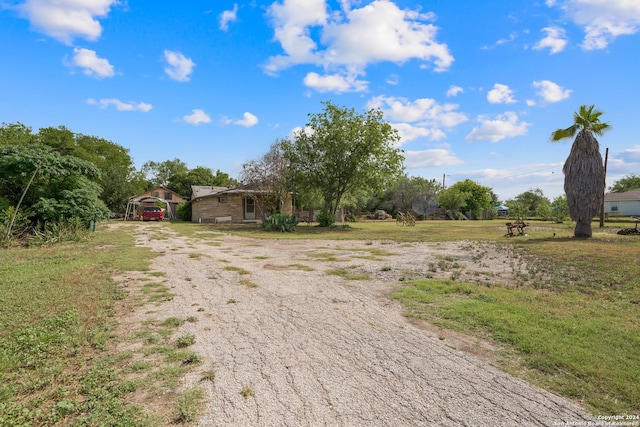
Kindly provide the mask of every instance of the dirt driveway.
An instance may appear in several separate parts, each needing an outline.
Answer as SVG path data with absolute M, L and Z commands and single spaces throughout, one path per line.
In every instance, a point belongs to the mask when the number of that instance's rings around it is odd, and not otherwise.
M 203 357 L 203 369 L 215 369 L 215 380 L 205 384 L 207 401 L 199 426 L 535 426 L 576 425 L 592 418 L 576 405 L 501 372 L 478 356 L 462 351 L 465 343 L 413 324 L 402 316 L 401 307 L 387 296 L 405 278 L 453 274 L 445 269 L 434 273 L 434 266 L 444 260 L 456 266 L 460 279 L 482 277 L 495 281 L 509 281 L 514 270 L 507 256 L 491 246 L 466 242 L 401 244 L 388 242 L 256 240 L 227 235 L 203 235 L 198 238 L 179 237 L 161 224 L 142 224 L 134 231 L 137 242 L 160 253 L 153 263 L 152 270 L 163 272 L 175 297 L 154 311 L 130 315 L 156 318 L 197 316 L 198 322 L 186 322 L 178 333 L 196 335 L 194 350 Z M 197 372 L 185 379 L 185 387 L 195 385 L 200 377 Z M 492 274 L 471 274 L 482 269 Z M 482 263 L 476 255 L 481 251 Z

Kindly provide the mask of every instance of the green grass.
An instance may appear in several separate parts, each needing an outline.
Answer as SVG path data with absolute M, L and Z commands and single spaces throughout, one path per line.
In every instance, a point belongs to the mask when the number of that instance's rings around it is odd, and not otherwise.
M 637 325 L 637 310 L 631 311 L 621 302 L 598 300 L 577 292 L 554 293 L 528 288 L 513 289 L 495 286 L 489 287 L 449 281 L 423 280 L 411 284 L 392 295 L 406 304 L 409 316 L 421 318 L 438 325 L 497 341 L 514 350 L 522 363 L 528 378 L 565 396 L 584 402 L 598 413 L 616 414 L 637 412 L 640 408 L 640 388 L 636 387 L 640 379 L 640 337 Z M 523 367 L 510 366 L 516 372 Z
M 243 279 L 242 278 L 239 282 L 239 284 L 247 287 L 248 288 L 257 288 L 258 286 L 259 285 L 254 282 L 249 280 Z
M 366 274 L 360 274 L 352 273 L 351 270 L 341 269 L 329 269 L 324 272 L 329 275 L 334 275 L 342 277 L 347 280 L 362 281 L 369 280 L 372 278 Z
M 303 264 L 295 263 L 297 264 L 289 264 L 288 267 L 294 269 L 302 271 L 314 271 L 314 268 L 311 267 Z
M 195 418 L 200 408 L 197 392 L 191 397 L 176 393 L 182 377 L 200 363 L 200 355 L 171 346 L 175 330 L 186 321 L 178 318 L 168 318 L 161 322 L 144 323 L 124 336 L 116 334 L 117 314 L 127 307 L 140 303 L 109 278 L 118 273 L 135 270 L 145 272 L 149 278 L 163 275 L 149 271 L 150 260 L 155 256 L 148 250 L 135 246 L 130 230 L 124 228 L 105 233 L 100 227 L 87 241 L 26 249 L 16 247 L 0 251 L 0 426 L 69 425 L 157 426 L 163 424 L 172 412 Z M 147 302 L 170 296 L 165 284 L 142 280 L 143 298 Z M 116 341 L 128 341 L 142 344 L 138 351 L 113 352 Z M 148 413 L 145 406 L 147 402 L 159 403 L 164 413 Z
M 224 270 L 236 272 L 240 275 L 246 275 L 251 274 L 250 271 L 247 270 L 239 267 L 231 266 L 227 266 L 223 268 Z
M 204 407 L 204 391 L 200 388 L 193 388 L 181 394 L 178 399 L 176 411 L 177 412 L 177 416 L 175 420 L 176 423 L 191 423 L 197 420 L 199 414 Z
M 131 236 L 124 231 L 109 233 L 96 233 L 87 241 L 36 248 L 11 248 L 0 252 L 0 425 L 53 425 L 70 421 L 96 426 L 99 422 L 115 425 L 148 425 L 151 418 L 136 406 L 127 404 L 126 395 L 136 389 L 135 383 L 117 379 L 114 366 L 118 361 L 108 358 L 104 351 L 112 338 L 112 318 L 117 302 L 126 297 L 118 286 L 109 278 L 118 271 L 131 270 L 148 271 L 149 260 L 154 256 L 150 251 L 135 247 Z

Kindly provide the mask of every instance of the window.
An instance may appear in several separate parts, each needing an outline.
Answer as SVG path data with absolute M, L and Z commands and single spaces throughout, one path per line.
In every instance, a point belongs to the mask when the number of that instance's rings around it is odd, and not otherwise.
M 172 193 L 170 192 L 165 192 L 164 195 L 164 199 L 167 200 L 172 200 Z
M 618 202 L 611 202 L 611 211 L 618 211 Z
M 152 192 L 152 197 L 159 197 L 159 192 Z
M 219 197 L 218 198 L 218 202 L 221 203 L 227 203 L 227 197 L 225 196 L 221 196 Z

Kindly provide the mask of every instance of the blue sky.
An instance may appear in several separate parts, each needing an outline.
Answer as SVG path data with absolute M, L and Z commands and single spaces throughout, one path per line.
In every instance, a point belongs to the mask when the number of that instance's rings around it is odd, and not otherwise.
M 105 138 L 128 148 L 137 167 L 150 160 L 161 161 L 179 158 L 190 167 L 205 166 L 237 176 L 244 162 L 260 157 L 276 139 L 287 137 L 305 125 L 309 114 L 322 112 L 322 100 L 361 111 L 378 107 L 401 134 L 407 175 L 445 181 L 446 186 L 467 178 L 490 187 L 503 201 L 529 189 L 540 188 L 550 199 L 563 194 L 562 166 L 572 143 L 550 144 L 551 131 L 571 124 L 573 112 L 582 104 L 596 104 L 613 129 L 599 138 L 602 154 L 609 147 L 608 185 L 625 175 L 640 172 L 640 0 L 431 0 L 344 0 L 210 1 L 0 0 L 0 123 L 21 122 L 33 128 L 65 126 L 75 132 Z

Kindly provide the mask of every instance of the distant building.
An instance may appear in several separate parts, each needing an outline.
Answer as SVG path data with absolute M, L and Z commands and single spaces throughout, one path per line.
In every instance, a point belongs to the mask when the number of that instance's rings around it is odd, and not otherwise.
M 640 216 L 640 189 L 637 189 L 620 193 L 606 193 L 604 199 L 604 209 L 605 215 L 609 217 L 614 216 Z

